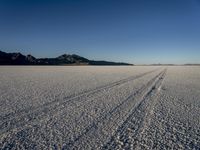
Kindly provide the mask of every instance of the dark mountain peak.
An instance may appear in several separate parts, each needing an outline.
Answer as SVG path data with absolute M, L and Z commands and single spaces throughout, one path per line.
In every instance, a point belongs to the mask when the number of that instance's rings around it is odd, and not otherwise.
M 36 63 L 36 58 L 33 56 L 29 54 L 29 55 L 26 56 L 26 60 L 29 62 Z
M 26 56 L 25 56 L 18 52 L 16 53 L 7 53 L 0 51 L 0 64 L 7 65 L 22 65 L 29 64 L 29 61 L 26 60 Z
M 69 55 L 71 54 L 64 54 L 58 57 L 57 58 L 57 59 L 70 62 L 73 63 L 88 62 L 89 60 L 85 58 L 75 54 Z
M 75 63 L 76 61 L 71 55 L 67 54 L 64 54 L 58 57 L 56 58 L 63 63 Z
M 8 54 L 4 52 L 0 50 L 0 54 Z
M 72 56 L 68 54 L 64 54 L 59 56 L 56 58 L 61 59 L 66 59 Z
M 11 59 L 14 60 L 20 60 L 18 61 L 22 60 L 25 60 L 26 56 L 25 56 L 20 53 L 11 53 Z
M 90 61 L 86 58 L 75 54 L 70 55 L 75 59 L 80 61 L 81 62 L 86 62 Z
M 2 51 L 0 51 L 0 58 L 3 57 L 1 58 L 5 57 L 8 57 L 8 54 Z
M 72 54 L 71 56 L 76 57 L 82 57 L 76 54 Z

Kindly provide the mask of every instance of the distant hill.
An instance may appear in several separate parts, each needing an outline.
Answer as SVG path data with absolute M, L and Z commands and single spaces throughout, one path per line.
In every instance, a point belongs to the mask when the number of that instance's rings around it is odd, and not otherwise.
M 0 51 L 0 65 L 22 65 L 35 64 L 37 63 L 37 59 L 34 57 L 30 55 L 25 56 L 20 53 L 8 53 Z
M 200 64 L 183 64 L 186 66 L 200 66 Z
M 20 53 L 8 53 L 1 51 L 0 52 L 0 65 L 133 65 L 131 64 L 119 62 L 102 61 L 90 60 L 88 59 L 75 54 L 69 55 L 71 54 L 64 54 L 55 58 L 35 58 L 34 56 L 30 55 L 28 55 L 26 56 Z

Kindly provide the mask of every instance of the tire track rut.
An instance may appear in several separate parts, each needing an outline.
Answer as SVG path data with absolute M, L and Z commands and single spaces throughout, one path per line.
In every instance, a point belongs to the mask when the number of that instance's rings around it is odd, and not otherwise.
M 117 86 L 119 86 L 128 82 L 142 77 L 153 72 L 157 71 L 159 69 L 156 69 L 145 73 L 134 76 L 111 83 L 110 84 L 98 87 L 92 90 L 90 90 L 84 93 L 81 93 L 75 96 L 71 96 L 66 98 L 63 100 L 56 100 L 52 102 L 38 107 L 33 109 L 26 109 L 19 112 L 17 112 L 12 116 L 11 114 L 3 117 L 2 117 L 1 121 L 3 122 L 0 125 L 0 134 L 3 134 L 10 131 L 10 130 L 14 130 L 14 129 L 25 125 L 28 123 L 34 122 L 36 119 L 40 119 L 46 116 L 46 114 L 50 113 L 51 111 L 55 113 L 55 112 L 60 110 L 63 106 L 70 102 L 79 101 L 81 101 L 86 100 L 83 102 L 87 101 L 88 97 L 92 96 L 93 94 L 98 93 L 105 90 L 111 89 Z
M 147 84 L 137 91 L 133 93 L 130 95 L 116 107 L 107 113 L 103 115 L 91 124 L 80 133 L 74 140 L 70 142 L 65 144 L 63 148 L 66 149 L 73 149 L 80 148 L 80 147 L 84 149 L 98 149 L 104 145 L 109 139 L 111 135 L 113 135 L 118 127 L 125 123 L 128 118 L 129 120 L 129 116 L 142 105 L 145 105 L 143 104 L 145 101 L 147 96 L 148 97 L 154 91 L 161 82 L 162 81 L 166 71 L 166 69 L 165 69 L 148 82 Z
M 134 110 L 124 122 L 117 130 L 112 137 L 101 149 L 137 149 L 137 146 L 141 139 L 139 139 L 140 137 L 140 133 L 142 133 L 144 129 L 148 126 L 149 121 L 153 112 L 154 107 L 158 97 L 158 93 L 160 92 L 163 80 L 165 76 L 167 70 L 165 70 L 161 76 L 160 76 L 158 81 L 146 95 L 135 110 Z M 142 148 L 145 149 L 145 147 Z

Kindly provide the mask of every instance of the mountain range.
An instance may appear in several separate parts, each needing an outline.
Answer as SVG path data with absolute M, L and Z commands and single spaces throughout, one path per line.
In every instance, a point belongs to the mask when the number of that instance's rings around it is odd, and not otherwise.
M 0 52 L 0 65 L 134 65 L 128 63 L 118 62 L 102 61 L 90 60 L 81 56 L 75 54 L 69 55 L 71 54 L 64 54 L 60 56 L 53 58 L 35 58 L 34 56 L 30 55 L 28 55 L 26 56 L 18 52 L 12 53 L 8 53 L 1 51 Z

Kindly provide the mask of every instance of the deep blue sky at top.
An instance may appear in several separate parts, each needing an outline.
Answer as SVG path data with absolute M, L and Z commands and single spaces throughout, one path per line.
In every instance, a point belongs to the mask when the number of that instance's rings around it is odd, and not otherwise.
M 142 63 L 200 63 L 200 0 L 64 0 L 0 0 L 0 49 L 7 52 L 19 51 L 25 54 L 31 54 L 37 57 L 55 57 L 64 53 L 75 53 L 93 59 L 119 61 L 123 61 L 137 64 Z

